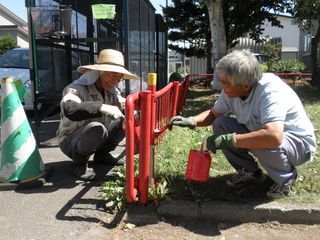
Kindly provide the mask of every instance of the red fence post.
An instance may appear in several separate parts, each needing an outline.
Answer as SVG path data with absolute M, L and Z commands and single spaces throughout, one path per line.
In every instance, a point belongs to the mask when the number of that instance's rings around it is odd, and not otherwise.
M 172 117 L 176 115 L 177 113 L 178 104 L 179 94 L 181 86 L 181 84 L 180 83 L 175 81 L 174 83 L 173 81 L 173 104 L 171 114 L 170 118 L 171 117 Z
M 133 202 L 137 200 L 137 189 L 135 189 L 134 182 L 134 145 L 135 147 L 134 138 L 134 133 L 135 129 L 134 122 L 134 107 L 135 101 L 137 101 L 139 96 L 137 95 L 139 94 L 132 94 L 126 97 L 126 115 L 125 123 L 126 145 L 126 197 L 128 202 Z
M 148 73 L 148 88 L 151 92 L 151 114 L 150 133 L 150 146 L 149 165 L 150 168 L 149 173 L 149 184 L 152 185 L 154 184 L 154 151 L 155 137 L 154 130 L 156 127 L 156 115 L 157 103 L 156 94 L 157 74 L 155 73 Z
M 151 91 L 141 91 L 140 94 L 141 104 L 140 133 L 140 139 L 139 154 L 140 152 L 139 161 L 139 191 L 140 195 L 139 200 L 142 204 L 146 204 L 148 201 L 148 183 L 150 172 L 149 174 L 150 168 L 150 148 L 151 124 L 150 126 L 151 118 Z

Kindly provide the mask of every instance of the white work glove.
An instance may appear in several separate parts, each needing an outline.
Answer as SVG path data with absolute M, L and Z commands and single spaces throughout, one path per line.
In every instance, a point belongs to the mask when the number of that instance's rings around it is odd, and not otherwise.
M 104 104 L 102 104 L 101 109 L 100 109 L 102 113 L 106 115 L 112 119 L 114 120 L 115 119 L 123 118 L 124 116 L 123 114 L 117 106 L 110 105 Z
M 117 98 L 118 102 L 119 101 L 121 108 L 121 109 L 125 109 L 126 99 L 127 98 L 125 98 L 120 95 L 118 95 Z

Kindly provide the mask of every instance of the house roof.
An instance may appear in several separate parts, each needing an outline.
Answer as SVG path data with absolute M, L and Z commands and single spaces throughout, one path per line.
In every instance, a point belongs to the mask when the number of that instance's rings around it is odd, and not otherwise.
M 4 6 L 1 3 L 0 5 L 0 15 L 4 17 L 10 21 L 14 24 L 17 25 L 18 28 L 21 33 L 28 35 L 28 23 L 18 16 L 16 15 Z

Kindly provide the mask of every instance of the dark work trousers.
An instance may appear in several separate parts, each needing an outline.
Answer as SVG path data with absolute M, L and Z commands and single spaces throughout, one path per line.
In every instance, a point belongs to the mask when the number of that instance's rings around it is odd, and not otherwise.
M 122 125 L 124 121 L 119 119 L 114 121 L 106 128 L 102 123 L 98 122 L 91 122 L 84 126 L 78 129 L 72 134 L 65 138 L 59 145 L 63 153 L 65 154 L 77 163 L 81 164 L 85 164 L 89 158 L 93 153 L 101 151 L 107 153 L 115 149 L 117 146 L 123 139 L 125 135 Z
M 260 164 L 274 181 L 281 185 L 291 184 L 297 178 L 297 171 L 295 166 L 297 166 L 309 160 L 310 160 L 310 153 L 306 151 L 303 141 L 290 133 L 284 132 L 283 142 L 279 147 L 263 149 L 252 149 L 230 148 L 225 148 L 222 150 L 225 156 L 234 169 L 238 170 L 243 169 L 248 172 L 254 172 L 258 170 L 258 163 L 256 162 L 254 157 L 256 157 Z M 213 122 L 213 130 L 216 135 L 220 135 L 230 133 L 236 133 L 241 134 L 251 132 L 243 125 L 238 123 L 234 117 L 220 116 Z

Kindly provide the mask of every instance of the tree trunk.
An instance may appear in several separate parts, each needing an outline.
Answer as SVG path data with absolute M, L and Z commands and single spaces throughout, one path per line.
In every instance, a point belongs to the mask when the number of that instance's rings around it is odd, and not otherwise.
M 318 29 L 316 34 L 311 40 L 311 63 L 312 79 L 311 84 L 315 86 L 320 86 L 320 65 L 318 61 L 320 61 L 320 59 L 318 59 L 318 48 L 320 40 L 320 21 L 318 21 Z
M 207 67 L 206 71 L 208 72 L 205 72 L 209 74 L 213 73 L 212 68 L 212 49 L 211 36 L 209 37 L 207 37 L 206 41 L 208 41 L 206 42 L 211 44 L 206 44 L 208 45 L 206 47 L 207 57 Z
M 226 38 L 225 27 L 223 15 L 223 0 L 206 0 L 209 15 L 210 27 L 211 28 L 212 44 L 213 45 L 212 52 L 214 61 L 213 64 L 213 69 L 220 58 L 221 58 L 227 53 Z M 214 78 L 213 85 L 213 89 L 216 90 L 221 90 L 220 85 Z

